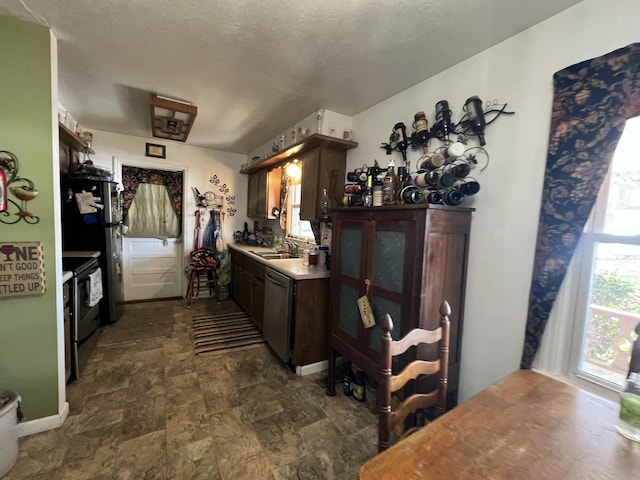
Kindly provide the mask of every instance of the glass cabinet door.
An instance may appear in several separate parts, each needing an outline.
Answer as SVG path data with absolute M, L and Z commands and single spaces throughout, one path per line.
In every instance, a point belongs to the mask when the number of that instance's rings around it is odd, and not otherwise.
M 350 335 L 354 337 L 358 337 L 358 325 L 360 322 L 360 316 L 357 301 L 360 296 L 360 278 L 362 267 L 363 246 L 364 232 L 362 228 L 352 227 L 347 227 L 342 230 L 342 236 L 340 240 L 340 253 L 341 251 L 339 270 L 343 280 L 340 286 L 340 298 L 338 308 L 338 326 Z
M 406 243 L 406 233 L 402 231 L 375 231 L 374 259 L 375 271 L 373 277 L 375 286 L 402 294 L 403 288 L 404 262 Z M 374 294 L 372 301 L 372 310 L 377 324 L 371 328 L 370 347 L 376 351 L 380 351 L 380 339 L 383 333 L 381 323 L 384 315 L 388 313 L 392 318 L 394 325 L 392 332 L 392 337 L 398 340 L 401 321 L 401 304 Z
M 345 228 L 343 231 L 341 241 L 341 258 L 340 271 L 341 275 L 345 275 L 356 279 L 360 278 L 363 241 L 363 237 L 364 233 L 362 229 L 354 228 Z
M 352 286 L 344 285 L 341 288 L 339 306 L 339 326 L 350 335 L 354 337 L 357 337 L 360 320 L 359 310 L 357 306 L 357 300 L 360 295 L 358 289 Z
M 406 245 L 406 233 L 403 231 L 375 231 L 375 246 L 374 259 L 375 265 L 374 284 L 382 288 L 401 293 L 403 289 L 404 260 Z
M 411 273 L 415 268 L 416 249 L 421 247 L 416 242 L 416 229 L 414 219 L 398 218 L 397 212 L 394 218 L 382 217 L 376 219 L 372 248 L 373 263 L 371 299 L 373 313 L 377 324 L 369 330 L 369 348 L 379 353 L 380 348 L 380 339 L 383 331 L 380 325 L 385 314 L 390 314 L 394 325 L 392 332 L 392 337 L 397 340 L 405 334 L 411 320 L 406 317 L 411 309 L 412 286 Z

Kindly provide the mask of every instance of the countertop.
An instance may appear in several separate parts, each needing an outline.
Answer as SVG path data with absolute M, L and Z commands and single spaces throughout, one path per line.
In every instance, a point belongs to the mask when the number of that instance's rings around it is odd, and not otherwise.
M 228 247 L 240 252 L 261 263 L 295 280 L 302 280 L 328 278 L 330 277 L 330 271 L 326 270 L 326 267 L 319 265 L 314 267 L 304 266 L 302 258 L 286 259 L 265 259 L 257 255 L 251 253 L 251 251 L 255 251 L 274 252 L 275 250 L 271 248 L 239 244 L 233 244 L 229 243 Z

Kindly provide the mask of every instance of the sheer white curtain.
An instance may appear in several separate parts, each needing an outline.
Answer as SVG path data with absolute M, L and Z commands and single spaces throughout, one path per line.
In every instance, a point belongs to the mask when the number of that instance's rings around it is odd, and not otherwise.
M 170 197 L 167 186 L 141 183 L 135 197 L 128 212 L 127 221 L 128 230 L 126 236 L 141 238 L 158 238 L 164 240 L 178 237 L 180 233 L 180 225 Z

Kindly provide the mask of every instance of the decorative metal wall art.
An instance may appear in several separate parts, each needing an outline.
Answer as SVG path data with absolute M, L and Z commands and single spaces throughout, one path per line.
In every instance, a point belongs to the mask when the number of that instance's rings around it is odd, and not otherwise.
M 230 190 L 226 183 L 220 183 L 221 181 L 217 175 L 213 175 L 209 181 L 218 187 L 220 193 L 222 193 L 228 205 L 226 211 L 229 216 L 234 216 L 237 210 L 234 207 L 236 196 L 230 194 Z
M 0 222 L 7 224 L 15 224 L 22 220 L 29 224 L 39 224 L 40 218 L 27 210 L 27 203 L 35 198 L 39 193 L 32 181 L 26 178 L 23 178 L 18 175 L 19 167 L 19 162 L 17 157 L 12 153 L 8 151 L 0 151 Z M 9 192 L 21 202 L 19 203 L 7 197 Z

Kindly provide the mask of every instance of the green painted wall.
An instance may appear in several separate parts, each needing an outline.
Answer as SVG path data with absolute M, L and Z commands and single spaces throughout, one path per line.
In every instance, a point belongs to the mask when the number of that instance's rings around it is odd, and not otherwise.
M 28 225 L 22 221 L 14 225 L 0 224 L 0 242 L 23 241 L 41 241 L 44 253 L 46 290 L 44 294 L 18 297 L 0 297 L 0 389 L 11 389 L 22 395 L 24 415 L 30 420 L 57 414 L 58 408 L 56 317 L 54 213 L 54 177 L 53 166 L 52 99 L 50 47 L 51 39 L 48 28 L 24 22 L 12 17 L 0 15 L 0 150 L 8 150 L 19 158 L 19 176 L 32 179 L 40 194 L 29 203 L 29 210 L 40 217 L 40 224 Z

